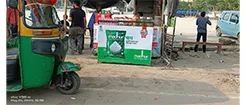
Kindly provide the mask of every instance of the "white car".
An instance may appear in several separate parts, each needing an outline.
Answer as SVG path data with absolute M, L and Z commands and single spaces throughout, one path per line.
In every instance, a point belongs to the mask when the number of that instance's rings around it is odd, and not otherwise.
M 206 14 L 207 17 L 209 17 L 210 19 L 216 19 L 217 18 L 220 17 L 221 14 L 220 12 L 211 12 Z M 215 14 L 216 13 L 216 15 Z M 216 16 L 216 17 L 215 17 Z

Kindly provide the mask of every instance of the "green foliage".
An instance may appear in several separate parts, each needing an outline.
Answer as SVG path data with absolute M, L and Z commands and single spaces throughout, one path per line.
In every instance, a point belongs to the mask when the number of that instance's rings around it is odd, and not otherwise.
M 218 10 L 239 10 L 240 8 L 240 1 L 238 0 L 218 0 L 217 5 Z
M 240 8 L 240 0 L 193 0 L 193 2 L 187 2 L 181 1 L 179 4 L 179 9 L 184 10 L 188 10 L 193 9 L 191 10 L 206 11 L 221 10 L 239 10 Z
M 196 10 L 203 11 L 207 10 L 208 9 L 207 4 L 207 0 L 193 0 L 192 4 L 192 8 Z
M 179 4 L 179 8 L 178 6 L 179 10 L 189 10 L 190 9 L 189 4 L 188 2 L 181 1 Z

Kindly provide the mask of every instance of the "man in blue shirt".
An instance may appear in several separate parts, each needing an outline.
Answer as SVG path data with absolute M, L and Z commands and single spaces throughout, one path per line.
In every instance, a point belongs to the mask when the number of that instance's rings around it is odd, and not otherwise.
M 205 12 L 201 12 L 201 16 L 196 20 L 197 30 L 197 35 L 196 42 L 199 42 L 202 35 L 203 43 L 203 50 L 204 54 L 206 52 L 206 48 L 207 34 L 207 24 L 211 25 L 211 23 L 209 19 L 207 18 L 205 18 Z M 198 43 L 197 45 L 196 43 L 194 51 L 197 52 L 198 47 Z
M 102 10 L 100 9 L 102 8 L 98 7 L 95 12 L 93 12 L 89 21 L 88 26 L 90 33 L 90 37 L 91 39 L 90 44 L 90 48 L 93 48 L 93 38 L 94 28 L 94 24 L 96 19 L 96 15 L 95 14 L 100 12 Z

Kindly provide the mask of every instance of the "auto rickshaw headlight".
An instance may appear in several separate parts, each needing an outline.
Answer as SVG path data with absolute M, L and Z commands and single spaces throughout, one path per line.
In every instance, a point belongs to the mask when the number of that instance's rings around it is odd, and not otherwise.
M 54 52 L 55 52 L 56 48 L 55 44 L 52 44 L 51 47 L 51 51 Z

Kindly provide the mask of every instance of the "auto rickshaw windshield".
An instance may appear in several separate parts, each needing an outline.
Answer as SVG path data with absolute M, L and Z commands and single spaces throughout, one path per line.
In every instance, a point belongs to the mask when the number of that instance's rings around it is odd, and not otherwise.
M 26 25 L 27 26 L 31 28 L 55 28 L 59 27 L 60 21 L 57 15 L 57 13 L 55 9 L 52 5 L 37 3 L 38 2 L 32 3 L 27 3 L 27 2 L 25 3 L 24 14 L 25 14 L 24 21 Z

